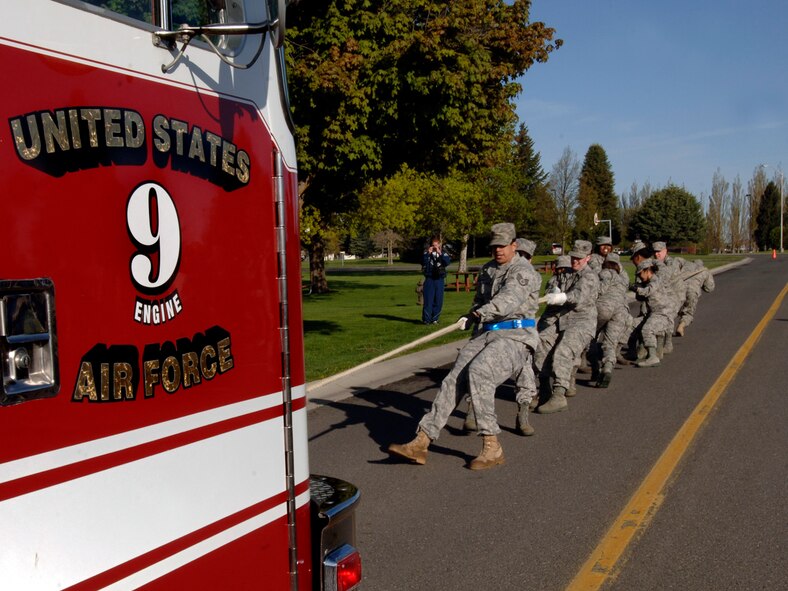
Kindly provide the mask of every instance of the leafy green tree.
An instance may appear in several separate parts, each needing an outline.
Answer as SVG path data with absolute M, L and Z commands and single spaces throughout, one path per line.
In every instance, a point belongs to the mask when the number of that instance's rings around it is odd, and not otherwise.
M 475 170 L 502 162 L 502 152 L 513 134 L 515 118 L 512 101 L 522 89 L 516 81 L 534 62 L 546 61 L 550 52 L 562 43 L 552 40 L 554 31 L 540 22 L 528 23 L 530 0 L 452 0 L 390 0 L 382 5 L 366 0 L 305 0 L 293 4 L 288 14 L 289 38 L 287 57 L 300 169 L 299 193 L 305 205 L 315 207 L 326 230 L 340 213 L 354 211 L 360 191 L 369 183 L 396 174 L 405 165 L 417 171 L 448 178 L 456 171 Z M 327 290 L 324 274 L 313 273 L 313 290 Z M 323 265 L 316 256 L 310 256 L 310 265 Z M 320 250 L 314 240 L 307 246 Z
M 421 213 L 422 227 L 433 228 L 435 233 L 460 243 L 460 256 L 457 269 L 463 271 L 467 270 L 467 248 L 471 235 L 486 232 L 489 218 L 484 214 L 489 213 L 489 199 L 494 183 L 488 179 L 475 179 L 469 174 L 454 171 L 443 177 L 431 176 L 432 186 L 425 200 Z
M 671 244 L 688 243 L 698 243 L 704 236 L 704 218 L 700 204 L 696 197 L 683 188 L 674 185 L 670 185 L 653 193 L 643 203 L 633 218 L 630 224 L 630 240 L 638 238 L 647 241 L 664 240 Z
M 592 238 L 598 235 L 607 234 L 607 223 L 598 230 L 594 224 L 594 214 L 598 215 L 599 219 L 611 220 L 611 224 L 614 243 L 618 243 L 621 237 L 620 228 L 620 211 L 615 188 L 613 172 L 605 151 L 599 144 L 593 144 L 588 148 L 582 167 L 579 180 L 578 206 L 575 212 L 575 234 L 586 239 Z
M 771 180 L 767 185 L 760 202 L 757 214 L 757 223 L 755 233 L 755 239 L 758 245 L 761 250 L 767 250 L 779 248 L 780 204 L 780 198 L 778 186 Z
M 410 236 L 421 232 L 419 225 L 421 221 L 420 208 L 424 200 L 424 196 L 430 189 L 431 183 L 424 174 L 403 166 L 402 170 L 388 178 L 371 182 L 359 193 L 359 203 L 355 218 L 358 226 L 366 229 L 376 235 L 385 235 L 389 259 L 389 264 L 393 263 L 392 250 L 395 243 L 394 237 Z

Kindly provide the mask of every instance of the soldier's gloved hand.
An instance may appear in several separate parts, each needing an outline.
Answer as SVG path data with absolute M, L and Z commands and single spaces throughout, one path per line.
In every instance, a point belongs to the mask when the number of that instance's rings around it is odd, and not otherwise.
M 476 323 L 480 322 L 480 315 L 475 311 L 461 317 L 457 322 L 463 322 L 460 326 L 461 330 L 468 330 Z
M 566 302 L 567 298 L 566 294 L 562 292 L 558 293 L 551 293 L 546 295 L 546 301 L 547 305 L 558 306 L 562 305 Z
M 466 330 L 470 329 L 473 324 L 473 317 L 470 315 L 464 315 L 459 318 L 457 322 L 460 326 L 460 330 Z
M 628 289 L 633 292 L 637 290 L 637 283 L 630 283 Z

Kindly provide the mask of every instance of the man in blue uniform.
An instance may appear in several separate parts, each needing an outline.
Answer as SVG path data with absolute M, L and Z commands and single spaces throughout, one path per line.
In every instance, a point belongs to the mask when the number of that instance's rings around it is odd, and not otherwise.
M 442 251 L 441 243 L 438 238 L 432 238 L 430 245 L 423 255 L 422 266 L 424 275 L 423 294 L 423 308 L 422 321 L 426 324 L 437 324 L 441 313 L 445 287 L 446 268 L 450 263 L 450 257 Z

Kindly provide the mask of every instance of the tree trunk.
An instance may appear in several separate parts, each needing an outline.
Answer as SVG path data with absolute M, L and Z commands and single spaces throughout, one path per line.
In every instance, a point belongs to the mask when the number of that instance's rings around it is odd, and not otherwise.
M 324 257 L 325 247 L 321 235 L 317 232 L 312 238 L 310 243 L 309 250 L 310 282 L 310 293 L 328 293 L 329 290 L 325 270 L 325 261 Z
M 467 272 L 467 256 L 469 237 L 468 233 L 462 236 L 462 245 L 460 253 L 459 265 L 458 272 L 462 273 Z
M 389 265 L 393 265 L 393 240 L 394 239 L 390 238 L 387 241 L 387 264 Z

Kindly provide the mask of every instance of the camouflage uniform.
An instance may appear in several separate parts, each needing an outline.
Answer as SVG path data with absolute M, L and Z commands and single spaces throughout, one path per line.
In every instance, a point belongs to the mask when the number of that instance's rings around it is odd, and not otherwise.
M 558 317 L 556 325 L 559 337 L 552 354 L 553 356 L 551 374 L 555 387 L 570 389 L 573 370 L 578 364 L 583 351 L 594 337 L 597 319 L 596 300 L 599 288 L 599 280 L 596 273 L 587 265 L 581 270 L 571 274 L 565 291 L 567 298 L 562 307 L 568 309 L 568 313 Z
M 656 272 L 647 283 L 638 282 L 635 287 L 636 298 L 646 305 L 646 314 L 638 328 L 645 348 L 657 347 L 657 336 L 673 330 L 673 314 L 675 307 L 675 296 L 666 287 L 663 281 L 665 277 Z
M 437 439 L 448 418 L 466 392 L 470 392 L 479 435 L 496 435 L 500 432 L 494 406 L 494 395 L 497 387 L 530 362 L 532 352 L 538 344 L 538 335 L 535 327 L 529 327 L 495 330 L 484 330 L 484 324 L 520 319 L 534 319 L 537 310 L 541 279 L 527 260 L 516 255 L 508 264 L 499 265 L 494 261 L 485 264 L 480 273 L 472 311 L 479 315 L 483 324 L 475 330 L 474 335 L 460 351 L 454 366 L 443 382 L 430 410 L 421 420 L 418 427 L 432 440 Z
M 713 276 L 709 270 L 705 268 L 702 260 L 698 260 L 691 262 L 687 262 L 684 266 L 684 274 L 700 271 L 699 273 L 689 278 L 684 282 L 686 285 L 686 297 L 680 310 L 679 315 L 679 322 L 684 324 L 686 328 L 692 323 L 701 291 L 710 292 L 714 290 L 715 286 Z
M 589 266 L 598 274 L 601 272 L 603 264 L 607 257 L 598 252 L 591 254 L 587 266 Z M 597 248 L 607 245 L 612 251 L 612 241 L 611 237 L 605 236 L 598 236 L 596 242 Z
M 527 362 L 515 374 L 515 394 L 516 402 L 520 405 L 528 405 L 537 393 L 536 378 L 534 368 L 534 353 L 533 349 L 529 349 L 529 354 Z M 537 298 L 534 303 L 533 314 L 535 316 L 539 306 L 538 297 L 541 286 L 541 276 L 537 270 L 528 262 L 532 276 L 533 284 L 538 286 L 535 294 L 530 295 Z
M 593 253 L 588 261 L 587 266 L 591 267 L 597 274 L 601 272 L 603 263 L 604 263 L 606 257 L 605 257 L 598 253 Z
M 663 283 L 665 287 L 672 297 L 673 301 L 673 319 L 677 316 L 680 309 L 686 298 L 686 282 L 682 280 L 683 269 L 685 264 L 684 259 L 666 256 L 664 260 L 658 263 L 657 268 L 657 273 L 662 275 Z
M 602 365 L 609 363 L 615 366 L 618 347 L 621 340 L 627 336 L 632 322 L 632 318 L 628 307 L 627 294 L 629 282 L 627 276 L 613 269 L 603 269 L 599 274 L 599 294 L 597 300 L 597 339 L 601 341 L 602 351 Z
M 673 258 L 667 254 L 667 246 L 665 242 L 661 241 L 652 243 L 652 249 L 656 254 L 664 250 L 666 254 L 663 260 L 659 261 L 658 256 L 657 271 L 661 277 L 664 286 L 673 297 L 674 302 L 673 313 L 670 320 L 675 320 L 678 313 L 686 298 L 686 284 L 681 278 L 685 261 L 681 258 Z
M 541 372 L 547 357 L 554 347 L 558 337 L 557 325 L 560 317 L 568 313 L 569 309 L 563 306 L 552 306 L 548 305 L 539 319 L 537 326 L 540 342 L 534 357 L 534 366 L 537 373 Z M 573 272 L 569 263 L 570 257 L 565 256 L 558 259 L 566 259 L 566 263 L 560 260 L 561 268 L 565 268 L 565 273 L 556 273 L 549 279 L 545 289 L 545 294 L 552 293 L 565 292 Z

